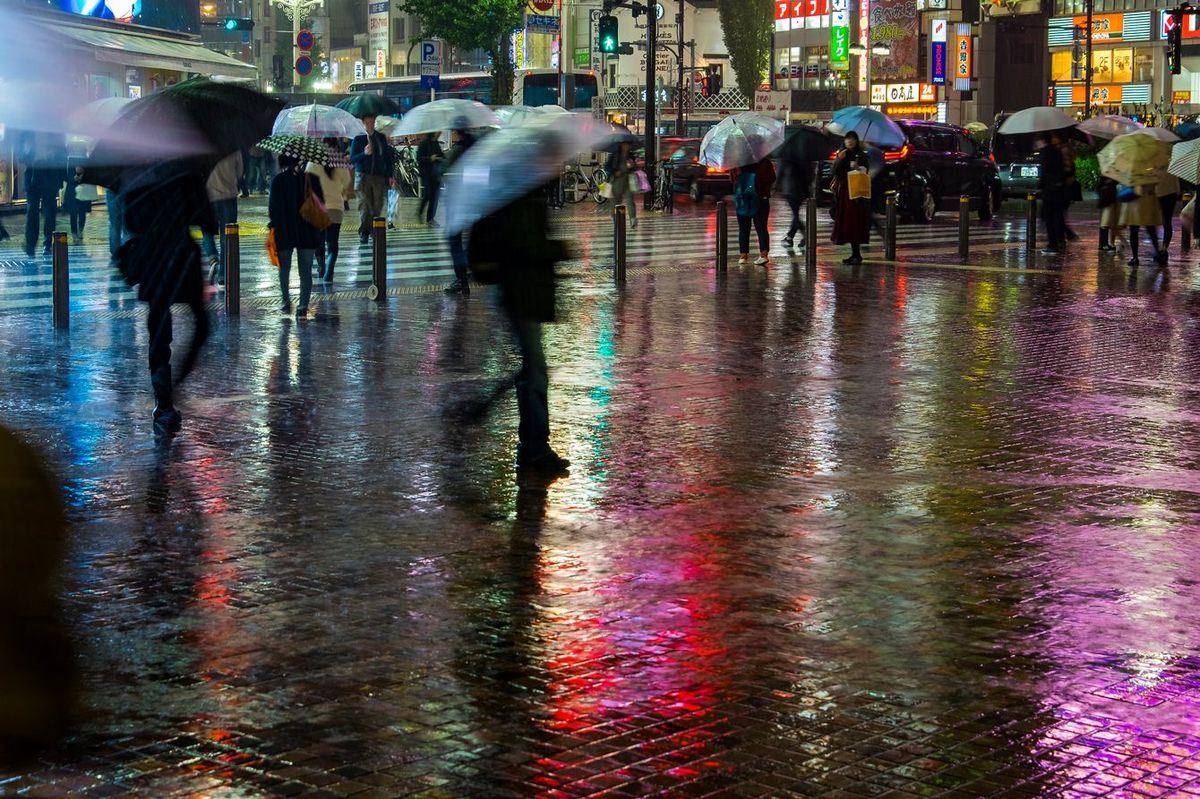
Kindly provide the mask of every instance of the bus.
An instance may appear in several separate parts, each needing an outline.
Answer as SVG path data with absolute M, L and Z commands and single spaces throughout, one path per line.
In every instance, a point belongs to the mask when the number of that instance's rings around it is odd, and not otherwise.
M 569 110 L 591 110 L 593 98 L 597 96 L 597 78 L 592 72 L 567 72 L 562 76 L 566 79 L 569 104 L 559 101 L 559 72 L 555 69 L 531 69 L 516 71 L 513 98 L 498 99 L 494 97 L 494 81 L 488 72 L 471 72 L 441 75 L 440 80 L 441 89 L 436 92 L 437 99 L 452 98 L 475 100 L 487 105 L 519 104 L 534 107 L 548 105 L 561 105 Z M 430 90 L 420 88 L 420 76 L 397 77 L 356 81 L 349 86 L 349 93 L 368 92 L 378 93 L 394 101 L 406 112 L 430 99 Z

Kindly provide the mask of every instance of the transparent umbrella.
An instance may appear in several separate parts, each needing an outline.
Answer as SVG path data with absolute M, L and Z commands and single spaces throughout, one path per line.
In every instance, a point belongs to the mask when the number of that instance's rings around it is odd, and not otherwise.
M 1126 117 L 1115 115 L 1102 115 L 1087 119 L 1078 125 L 1080 130 L 1098 138 L 1113 139 L 1119 136 L 1136 131 L 1143 126 L 1139 123 Z
M 458 129 L 472 129 L 488 127 L 501 127 L 501 120 L 491 109 L 479 102 L 460 99 L 450 98 L 420 105 L 408 112 L 402 117 L 394 135 L 402 136 Z
M 1170 148 L 1167 144 L 1138 132 L 1119 136 L 1098 153 L 1098 160 L 1101 174 L 1125 185 L 1133 186 L 1155 184 L 1160 179 L 1162 171 L 1168 168 L 1170 161 Z
M 272 134 L 288 134 L 322 138 L 353 138 L 366 133 L 365 127 L 359 119 L 343 109 L 332 106 L 316 104 L 285 108 L 276 119 L 272 130 Z
M 1044 106 L 1039 106 L 1021 110 L 1006 118 L 997 131 L 1003 134 L 1015 134 L 1045 132 L 1074 127 L 1077 121 L 1056 108 Z
M 732 117 L 728 117 L 709 130 L 702 141 L 699 155 L 701 164 L 726 169 L 750 165 L 767 158 L 783 144 L 785 139 L 785 124 L 780 120 L 753 112 L 744 112 Z

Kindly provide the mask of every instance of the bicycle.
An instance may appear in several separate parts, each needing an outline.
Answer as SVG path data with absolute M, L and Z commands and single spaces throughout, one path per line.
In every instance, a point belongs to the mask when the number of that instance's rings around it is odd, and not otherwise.
M 673 165 L 668 161 L 660 162 L 652 189 L 652 210 L 661 211 L 673 211 L 674 198 L 673 181 Z
M 600 185 L 608 181 L 608 175 L 595 159 L 588 165 L 589 171 L 585 172 L 582 164 L 568 163 L 565 167 L 561 182 L 562 195 L 566 202 L 577 204 L 589 196 L 598 204 L 604 204 L 608 199 L 601 194 Z

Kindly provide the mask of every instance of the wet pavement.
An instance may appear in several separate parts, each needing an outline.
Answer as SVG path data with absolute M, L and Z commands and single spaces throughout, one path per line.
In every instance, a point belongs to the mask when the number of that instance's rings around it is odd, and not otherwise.
M 717 273 L 682 246 L 665 243 L 616 290 L 598 256 L 567 265 L 560 324 L 550 328 L 552 443 L 574 463 L 571 474 L 546 486 L 514 475 L 515 403 L 505 395 L 487 420 L 469 425 L 448 411 L 505 379 L 516 363 L 488 289 L 463 300 L 421 290 L 376 305 L 335 291 L 300 322 L 252 304 L 239 322 L 218 315 L 211 347 L 183 392 L 184 431 L 165 452 L 151 442 L 142 319 L 131 306 L 83 309 L 69 334 L 52 335 L 42 307 L 0 314 L 0 418 L 44 450 L 63 479 L 73 525 L 64 596 L 83 671 L 83 705 L 74 736 L 30 766 L 0 773 L 0 795 L 58 796 L 553 797 L 588 796 L 1200 797 L 1200 435 L 1200 267 L 1194 254 L 1134 274 L 1082 241 L 1061 261 L 1023 264 L 1020 244 L 959 263 L 935 226 L 919 258 L 844 268 L 831 247 L 814 273 L 789 262 Z M 581 246 L 603 251 L 603 223 L 571 213 Z

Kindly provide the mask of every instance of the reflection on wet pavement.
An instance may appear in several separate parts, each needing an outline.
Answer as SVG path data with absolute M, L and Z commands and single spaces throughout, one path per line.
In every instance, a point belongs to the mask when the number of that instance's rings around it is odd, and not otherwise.
M 39 316 L 0 317 L 6 363 L 0 417 L 47 451 L 64 477 L 74 525 L 67 601 L 83 661 L 86 706 L 77 735 L 33 765 L 0 773 L 0 794 L 56 795 L 557 797 L 562 796 L 1200 796 L 1200 584 L 1199 332 L 1196 267 L 1134 276 L 1112 263 L 1096 268 L 1094 247 L 1057 272 L 977 271 L 873 265 L 846 267 L 647 271 L 615 291 L 598 272 L 577 272 L 564 284 L 564 323 L 551 329 L 553 445 L 576 464 L 570 476 L 547 485 L 514 477 L 515 403 L 507 394 L 484 424 L 462 424 L 443 412 L 507 379 L 516 363 L 486 291 L 463 301 L 429 293 L 396 298 L 380 309 L 361 301 L 325 301 L 315 319 L 301 323 L 259 311 L 218 326 L 208 357 L 184 391 L 185 432 L 165 454 L 152 447 L 140 321 L 98 315 L 57 340 Z M 976 263 L 1006 268 L 1003 254 Z

